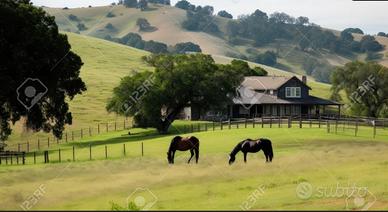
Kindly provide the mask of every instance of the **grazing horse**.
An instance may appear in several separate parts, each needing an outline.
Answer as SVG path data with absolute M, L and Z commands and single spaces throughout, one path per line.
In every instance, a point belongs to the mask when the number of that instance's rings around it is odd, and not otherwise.
M 174 159 L 176 150 L 182 151 L 186 151 L 190 150 L 191 156 L 188 161 L 189 164 L 194 155 L 195 154 L 196 159 L 196 163 L 198 163 L 199 155 L 199 141 L 196 137 L 192 136 L 191 137 L 183 138 L 181 136 L 177 136 L 172 139 L 172 140 L 169 148 L 167 153 L 167 157 L 168 161 L 170 164 L 174 164 Z
M 266 162 L 272 162 L 273 155 L 273 151 L 271 141 L 267 139 L 262 138 L 257 140 L 248 139 L 244 140 L 237 144 L 230 154 L 229 164 L 231 165 L 235 160 L 235 155 L 240 151 L 242 151 L 244 155 L 244 161 L 246 164 L 247 160 L 247 153 L 255 153 L 261 151 L 259 150 L 263 150 L 264 153 L 266 158 Z

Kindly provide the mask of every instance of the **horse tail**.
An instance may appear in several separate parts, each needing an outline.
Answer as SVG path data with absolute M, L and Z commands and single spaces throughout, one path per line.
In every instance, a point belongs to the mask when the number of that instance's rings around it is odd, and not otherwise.
M 274 156 L 273 152 L 272 143 L 269 139 L 259 139 L 262 141 L 264 149 L 263 147 L 263 149 L 265 153 L 265 154 L 269 156 L 270 161 L 272 161 L 272 160 Z

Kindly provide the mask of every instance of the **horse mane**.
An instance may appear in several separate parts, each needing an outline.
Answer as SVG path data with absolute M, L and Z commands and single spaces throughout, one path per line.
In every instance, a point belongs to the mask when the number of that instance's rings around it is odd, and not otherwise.
M 230 154 L 231 156 L 235 156 L 241 149 L 242 148 L 242 144 L 246 141 L 250 139 L 245 139 L 247 140 L 244 140 L 238 143 L 234 148 Z
M 173 146 L 173 144 L 174 146 L 176 142 L 182 139 L 182 137 L 180 136 L 175 136 L 172 140 L 170 144 L 168 152 L 170 152 Z

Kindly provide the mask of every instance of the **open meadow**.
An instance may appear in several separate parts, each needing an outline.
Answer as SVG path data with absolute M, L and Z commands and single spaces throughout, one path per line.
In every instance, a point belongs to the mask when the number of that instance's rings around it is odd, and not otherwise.
M 248 125 L 246 129 L 241 123 L 238 130 L 234 125 L 231 130 L 224 126 L 223 131 L 218 127 L 213 131 L 210 123 L 207 131 L 184 134 L 185 136 L 194 135 L 201 140 L 199 164 L 186 164 L 189 152 L 178 152 L 174 165 L 167 165 L 166 152 L 173 135 L 159 135 L 152 129 L 131 129 L 132 135 L 127 135 L 127 131 L 112 132 L 76 142 L 60 145 L 62 163 L 58 163 L 58 147 L 52 147 L 50 154 L 50 164 L 42 164 L 43 160 L 42 156 L 37 158 L 37 164 L 32 164 L 31 156 L 26 159 L 27 165 L 0 166 L 2 209 L 19 209 L 32 194 L 40 189 L 42 194 L 31 209 L 110 209 L 127 206 L 127 200 L 132 204 L 141 198 L 152 209 L 339 209 L 371 207 L 369 209 L 388 209 L 388 184 L 386 180 L 388 164 L 388 129 L 378 129 L 376 139 L 372 135 L 372 128 L 361 127 L 356 138 L 353 129 L 339 127 L 337 134 L 332 130 L 329 134 L 326 127 L 319 128 L 315 125 L 301 129 L 296 126 L 289 128 L 285 125 L 280 128 L 275 124 L 273 128 Z M 248 138 L 258 138 L 263 136 L 272 140 L 275 155 L 272 163 L 265 163 L 264 153 L 248 154 L 248 163 L 244 164 L 242 154 L 238 154 L 236 163 L 229 167 L 228 154 L 238 142 Z M 344 194 L 341 190 L 354 189 L 367 189 L 368 193 L 362 200 L 351 194 Z M 174 129 L 177 133 L 184 129 L 179 121 Z M 72 146 L 75 146 L 76 161 L 72 163 Z M 89 161 L 89 145 L 92 145 L 92 161 Z M 108 149 L 108 160 L 105 160 L 105 144 Z M 141 153 L 141 142 L 144 146 L 144 157 Z M 126 147 L 126 157 L 123 152 L 124 143 Z

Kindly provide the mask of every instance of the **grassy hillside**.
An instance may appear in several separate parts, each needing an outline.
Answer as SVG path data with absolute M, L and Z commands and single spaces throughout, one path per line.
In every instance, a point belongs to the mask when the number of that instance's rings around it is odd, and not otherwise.
M 96 123 L 116 120 L 121 121 L 123 117 L 118 117 L 114 114 L 110 114 L 106 112 L 105 106 L 112 93 L 113 88 L 118 85 L 120 79 L 134 71 L 151 70 L 141 59 L 141 57 L 150 53 L 144 51 L 96 38 L 72 33 L 67 33 L 73 51 L 82 57 L 84 64 L 81 70 L 81 77 L 85 82 L 88 90 L 82 95 L 76 96 L 70 103 L 70 109 L 73 115 L 73 125 L 66 126 L 66 130 L 77 130 L 91 126 L 96 126 Z M 14 143 L 23 142 L 36 136 L 46 136 L 46 134 L 40 133 L 33 134 L 24 130 L 20 121 L 14 128 L 14 132 L 10 138 L 9 143 L 10 145 Z M 330 94 L 330 85 L 315 82 L 311 77 L 308 82 L 313 89 L 311 94 L 321 97 L 327 98 Z M 251 66 L 260 66 L 266 69 L 272 75 L 286 76 L 291 73 L 274 68 L 266 66 L 260 64 L 250 63 Z M 233 59 L 227 57 L 214 55 L 214 59 L 219 63 L 228 63 Z
M 361 59 L 365 59 L 365 54 L 354 55 L 350 58 L 327 52 L 323 50 L 315 51 L 301 51 L 292 44 L 287 41 L 278 40 L 274 43 L 260 47 L 254 47 L 252 42 L 248 40 L 243 45 L 231 45 L 222 36 L 216 36 L 201 32 L 195 32 L 182 29 L 181 24 L 186 18 L 186 11 L 174 7 L 151 4 L 150 9 L 143 12 L 137 9 L 127 8 L 121 5 L 86 8 L 79 8 L 64 10 L 60 8 L 45 8 L 50 14 L 54 15 L 61 30 L 75 32 L 86 35 L 103 38 L 108 35 L 114 37 L 121 37 L 130 32 L 140 33 L 144 40 L 156 40 L 171 45 L 181 42 L 185 42 L 190 41 L 199 44 L 204 52 L 209 54 L 226 56 L 249 55 L 262 53 L 268 50 L 277 52 L 279 57 L 277 67 L 283 70 L 301 74 L 305 72 L 302 64 L 309 60 L 316 61 L 321 64 L 318 68 L 323 68 L 329 71 L 335 66 L 342 65 L 352 60 Z M 136 22 L 137 18 L 145 18 L 158 30 L 151 32 L 139 32 Z M 229 19 L 218 17 L 214 17 L 213 21 L 217 23 L 222 32 L 225 32 L 227 23 Z M 384 45 L 388 45 L 388 38 L 376 36 L 378 41 Z M 387 49 L 386 49 L 381 60 L 382 64 L 388 64 Z M 83 23 L 88 29 L 80 32 L 77 26 L 78 22 Z M 110 23 L 115 27 L 115 30 L 108 30 L 104 27 Z M 70 20 L 69 15 L 75 15 L 79 21 Z M 114 14 L 114 17 L 106 17 L 108 13 Z M 360 35 L 355 35 L 356 39 L 360 39 Z
M 87 87 L 87 91 L 82 94 L 75 97 L 70 103 L 70 110 L 73 116 L 73 125 L 65 127 L 68 130 L 79 129 L 82 127 L 94 126 L 99 122 L 113 121 L 117 119 L 116 115 L 107 113 L 105 106 L 107 101 L 111 96 L 113 88 L 118 85 L 121 78 L 129 74 L 133 71 L 141 71 L 151 69 L 146 64 L 142 62 L 141 57 L 148 54 L 147 52 L 92 37 L 68 33 L 68 38 L 74 52 L 80 55 L 84 64 L 81 70 L 81 76 Z M 32 136 L 30 132 L 24 131 L 20 123 L 14 127 L 14 132 L 10 139 L 10 142 L 24 142 Z

